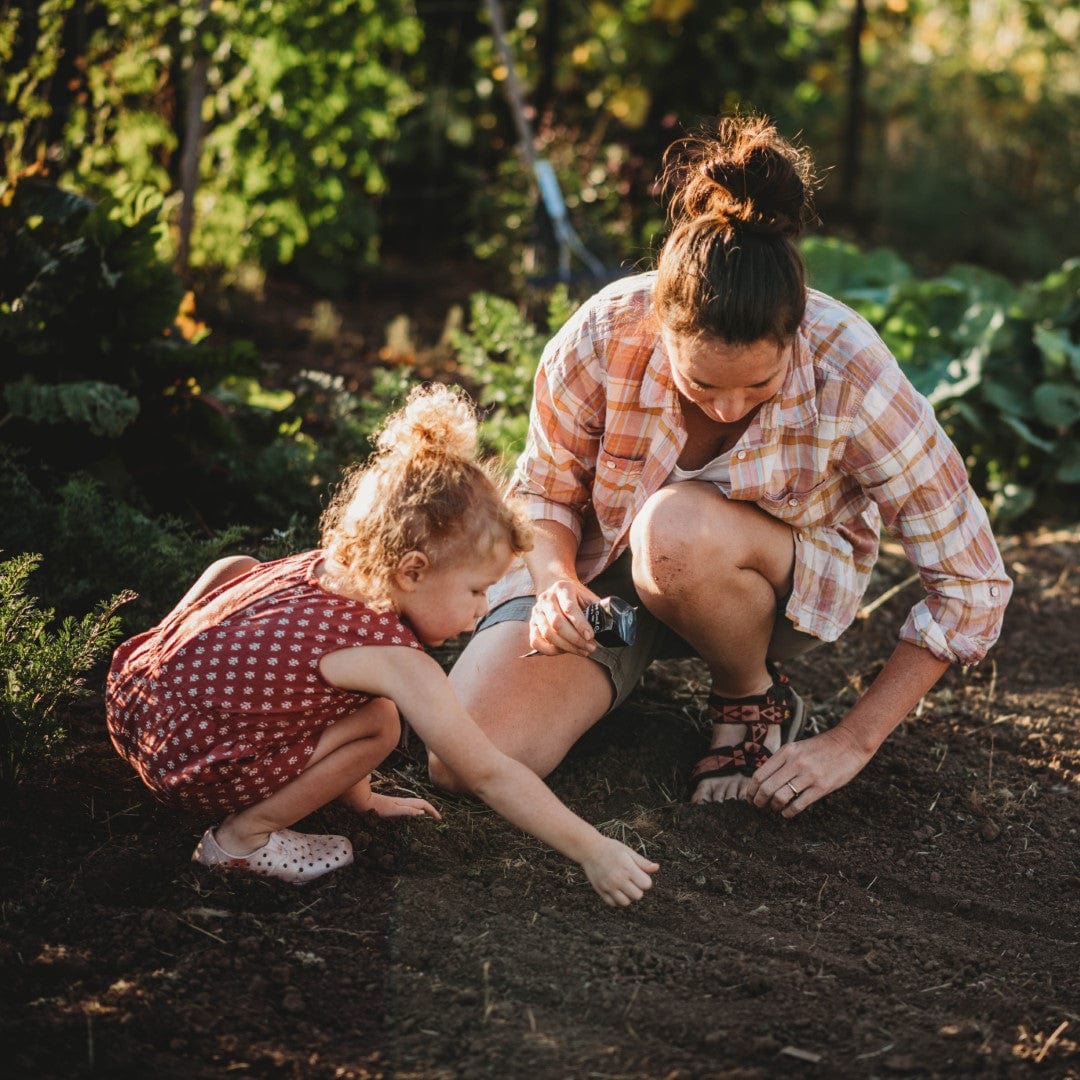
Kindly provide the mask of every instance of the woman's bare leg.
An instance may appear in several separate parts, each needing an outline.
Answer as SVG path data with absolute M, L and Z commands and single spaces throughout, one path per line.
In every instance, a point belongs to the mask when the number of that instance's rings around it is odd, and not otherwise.
M 764 693 L 773 681 L 766 667 L 766 654 L 775 621 L 777 600 L 790 590 L 794 565 L 794 537 L 790 528 L 752 505 L 728 500 L 710 484 L 690 482 L 666 487 L 652 497 L 634 522 L 631 532 L 635 586 L 645 607 L 689 642 L 710 667 L 714 692 L 723 697 L 744 697 Z M 742 798 L 750 778 L 735 776 L 702 780 L 694 793 L 694 802 Z M 735 744 L 747 737 L 744 725 L 714 724 L 710 747 Z M 780 731 L 772 729 L 766 742 L 770 750 L 779 747 Z
M 449 678 L 468 711 L 497 747 L 545 778 L 562 760 L 570 748 L 609 708 L 615 693 L 606 669 L 593 660 L 568 654 L 552 657 L 540 655 L 522 657 L 530 648 L 528 623 L 503 621 L 476 634 L 453 667 Z M 431 780 L 449 790 L 462 790 L 456 779 L 435 755 L 428 755 Z
M 288 827 L 351 789 L 369 775 L 392 751 L 400 735 L 400 721 L 395 704 L 384 698 L 375 698 L 356 711 L 330 725 L 323 733 L 307 765 L 299 775 L 268 798 L 228 817 L 216 830 L 219 845 L 231 854 L 244 855 L 264 845 L 270 833 Z

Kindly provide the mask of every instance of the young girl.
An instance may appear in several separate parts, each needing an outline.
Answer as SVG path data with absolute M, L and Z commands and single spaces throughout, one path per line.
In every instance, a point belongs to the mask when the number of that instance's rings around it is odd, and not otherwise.
M 489 473 L 477 461 L 477 421 L 469 403 L 443 386 L 412 392 L 404 408 L 387 419 L 370 464 L 351 473 L 323 517 L 321 548 L 263 565 L 245 556 L 213 563 L 161 624 L 119 646 L 106 685 L 108 728 L 114 745 L 156 795 L 167 802 L 226 816 L 204 835 L 191 858 L 207 866 L 245 870 L 299 884 L 351 863 L 352 849 L 346 837 L 301 835 L 287 827 L 334 799 L 385 816 L 439 814 L 426 800 L 382 796 L 371 791 L 369 775 L 395 747 L 403 715 L 433 752 L 498 813 L 581 864 L 593 886 L 608 904 L 625 906 L 644 895 L 658 866 L 579 819 L 527 768 L 497 750 L 463 709 L 438 663 L 422 650 L 475 627 L 487 610 L 486 591 L 532 541 L 521 511 L 505 504 Z

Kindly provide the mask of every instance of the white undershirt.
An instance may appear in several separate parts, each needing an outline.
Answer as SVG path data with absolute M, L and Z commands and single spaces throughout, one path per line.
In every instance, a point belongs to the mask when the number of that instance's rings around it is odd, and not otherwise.
M 715 484 L 724 495 L 730 496 L 731 482 L 731 459 L 732 451 L 728 450 L 714 458 L 699 469 L 687 470 L 681 468 L 676 465 L 665 481 L 663 487 L 678 482 L 694 480 L 706 481 Z

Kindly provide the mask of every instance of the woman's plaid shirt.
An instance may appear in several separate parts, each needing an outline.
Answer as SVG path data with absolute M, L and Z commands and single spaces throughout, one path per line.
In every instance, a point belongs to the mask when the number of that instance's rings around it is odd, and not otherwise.
M 912 609 L 899 635 L 946 661 L 969 664 L 980 660 L 997 638 L 1012 587 L 983 509 L 969 485 L 962 459 L 936 420 L 931 406 L 911 385 L 876 332 L 860 315 L 824 294 L 810 291 L 790 370 L 779 394 L 763 406 L 732 452 L 731 499 L 750 501 L 792 527 L 797 541 L 794 587 L 786 612 L 797 628 L 827 641 L 836 639 L 855 618 L 878 552 L 880 525 L 900 541 L 919 573 L 926 595 Z M 549 343 L 538 370 L 527 445 L 516 466 L 513 490 L 526 501 L 532 518 L 559 521 L 579 537 L 577 571 L 586 584 L 627 548 L 630 525 L 647 499 L 664 485 L 687 439 L 651 302 L 656 275 L 642 274 L 613 283 L 585 304 Z M 491 590 L 492 604 L 533 591 L 527 570 L 519 566 Z

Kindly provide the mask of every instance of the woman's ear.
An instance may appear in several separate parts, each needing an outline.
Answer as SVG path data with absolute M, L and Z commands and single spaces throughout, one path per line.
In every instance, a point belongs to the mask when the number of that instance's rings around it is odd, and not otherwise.
M 424 575 L 430 568 L 430 561 L 424 552 L 413 550 L 408 552 L 401 558 L 393 575 L 394 582 L 401 590 L 410 591 L 419 585 Z

